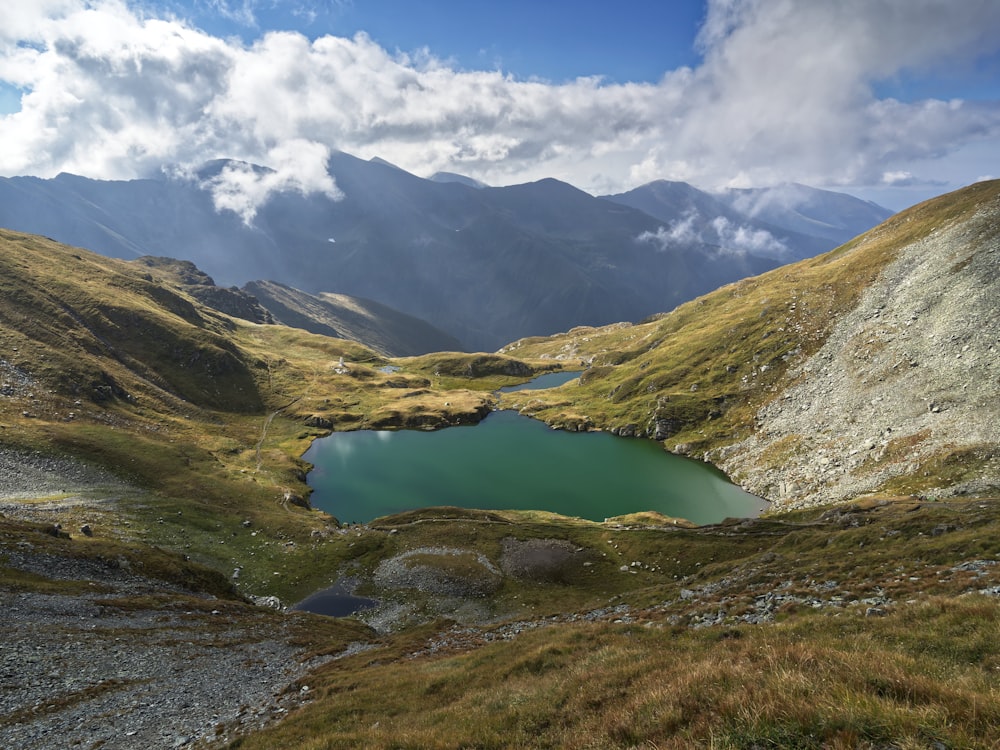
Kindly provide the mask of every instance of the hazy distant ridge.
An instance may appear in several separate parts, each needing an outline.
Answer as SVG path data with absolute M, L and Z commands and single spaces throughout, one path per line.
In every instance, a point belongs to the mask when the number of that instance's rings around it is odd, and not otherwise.
M 656 183 L 604 200 L 553 179 L 501 188 L 483 186 L 455 174 L 423 179 L 380 160 L 364 161 L 340 152 L 330 158 L 329 169 L 342 198 L 288 191 L 272 194 L 247 224 L 232 210 L 217 210 L 209 190 L 212 180 L 232 165 L 260 178 L 268 170 L 219 160 L 189 179 L 169 177 L 123 182 L 92 180 L 65 174 L 49 180 L 27 177 L 0 179 L 0 226 L 44 235 L 114 257 L 165 256 L 191 261 L 222 284 L 237 285 L 264 278 L 311 294 L 338 293 L 373 300 L 431 323 L 471 349 L 491 350 L 524 335 L 549 334 L 581 324 L 598 325 L 621 320 L 640 320 L 729 282 L 835 246 L 838 240 L 802 233 L 799 214 L 790 214 L 797 228 L 779 227 L 783 215 L 761 208 L 764 193 L 752 195 L 751 208 L 769 220 L 762 223 L 733 207 L 748 196 L 722 200 L 682 183 Z M 863 202 L 841 195 L 845 205 L 831 203 L 819 224 L 826 235 L 837 216 Z

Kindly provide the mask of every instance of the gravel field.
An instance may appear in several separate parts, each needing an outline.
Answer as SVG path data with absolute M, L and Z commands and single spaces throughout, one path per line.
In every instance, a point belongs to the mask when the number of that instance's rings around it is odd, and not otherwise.
M 842 501 L 876 490 L 891 478 L 916 473 L 923 461 L 942 450 L 1000 444 L 1000 413 L 998 409 L 1000 328 L 995 305 L 1000 296 L 1000 247 L 996 246 L 993 209 L 906 246 L 862 296 L 856 308 L 838 320 L 823 348 L 788 370 L 784 392 L 756 415 L 756 435 L 707 457 L 749 491 L 773 501 L 778 509 L 813 506 Z M 971 482 L 939 487 L 930 494 L 941 496 L 987 492 L 1000 484 L 1000 460 L 994 459 L 987 472 Z
M 128 486 L 107 472 L 69 459 L 50 456 L 39 453 L 18 451 L 0 447 L 0 499 L 36 498 L 60 493 L 85 491 L 100 488 L 122 491 Z
M 45 575 L 49 579 L 88 582 L 94 593 L 73 594 L 18 592 L 7 594 L 0 617 L 0 747 L 28 749 L 98 748 L 172 748 L 214 745 L 274 720 L 309 695 L 306 684 L 287 689 L 320 661 L 305 662 L 302 647 L 291 645 L 295 614 L 282 614 L 229 601 L 188 599 L 189 609 L 163 596 L 170 590 L 163 583 L 138 576 L 121 566 L 56 557 L 36 552 L 29 540 L 0 552 L 9 567 Z M 133 597 L 146 597 L 137 605 Z
M 296 682 L 320 661 L 305 661 L 304 647 L 293 645 L 295 621 L 307 615 L 278 612 L 241 603 L 197 596 L 136 573 L 126 561 L 99 561 L 51 555 L 27 538 L 0 546 L 0 565 L 78 587 L 82 592 L 51 593 L 42 585 L 40 591 L 5 590 L 0 620 L 0 747 L 27 750 L 170 748 L 213 746 L 281 717 L 285 711 L 308 697 L 308 689 Z M 64 459 L 0 449 L 0 517 L 45 523 L 77 516 L 94 519 L 113 509 L 115 499 L 94 499 L 130 489 L 107 473 Z M 66 527 L 76 537 L 79 529 Z

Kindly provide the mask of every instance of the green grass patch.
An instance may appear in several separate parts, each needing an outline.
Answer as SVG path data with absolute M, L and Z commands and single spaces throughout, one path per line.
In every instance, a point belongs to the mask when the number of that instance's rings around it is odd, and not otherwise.
M 380 661 L 377 654 L 366 654 L 364 670 L 358 663 L 329 665 L 315 680 L 322 697 L 286 721 L 240 743 L 245 748 L 282 746 L 313 747 L 640 747 L 853 747 L 880 744 L 921 747 L 937 741 L 953 747 L 989 748 L 1000 726 L 997 677 L 950 655 L 919 650 L 910 618 L 919 617 L 925 634 L 946 630 L 960 618 L 967 634 L 983 644 L 989 658 L 997 656 L 997 603 L 973 599 L 949 603 L 947 612 L 936 605 L 908 608 L 879 620 L 817 616 L 767 628 L 741 628 L 720 639 L 718 632 L 684 631 L 605 624 L 566 624 L 522 633 L 514 642 L 490 644 L 452 656 Z

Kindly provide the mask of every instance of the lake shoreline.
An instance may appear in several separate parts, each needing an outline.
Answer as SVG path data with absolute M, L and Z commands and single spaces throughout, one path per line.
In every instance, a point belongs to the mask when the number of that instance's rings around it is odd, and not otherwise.
M 755 517 L 767 508 L 763 500 L 739 488 L 714 466 L 670 453 L 654 440 L 620 441 L 603 430 L 577 433 L 552 429 L 543 423 L 510 410 L 498 410 L 467 429 L 424 431 L 407 430 L 338 432 L 315 441 L 303 458 L 315 466 L 308 476 L 313 506 L 343 521 L 362 522 L 422 507 L 449 506 L 503 510 L 538 510 L 600 522 L 605 518 L 653 510 L 669 517 L 686 518 L 698 525 L 713 524 L 730 517 Z

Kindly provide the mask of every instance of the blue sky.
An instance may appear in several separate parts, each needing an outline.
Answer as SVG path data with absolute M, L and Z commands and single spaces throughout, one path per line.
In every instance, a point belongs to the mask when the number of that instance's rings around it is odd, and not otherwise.
M 682 180 L 708 190 L 797 182 L 849 192 L 895 209 L 1000 173 L 1000 1 L 992 0 L 620 0 L 616 2 L 332 0 L 36 0 L 0 6 L 0 174 L 50 176 L 65 171 L 110 180 L 191 171 L 208 159 L 232 158 L 270 166 L 274 172 L 241 174 L 219 198 L 253 206 L 278 189 L 339 194 L 324 165 L 331 150 L 384 158 L 418 175 L 452 170 L 498 186 L 555 176 L 594 194 L 620 192 L 655 179 Z
M 426 47 L 436 57 L 451 60 L 462 69 L 498 68 L 521 78 L 537 77 L 560 83 L 581 76 L 602 76 L 612 82 L 657 81 L 666 71 L 685 65 L 695 65 L 700 57 L 693 47 L 698 28 L 705 15 L 705 4 L 700 0 L 575 0 L 571 2 L 548 0 L 506 0 L 502 2 L 479 0 L 333 0 L 308 4 L 288 2 L 248 4 L 240 2 L 212 3 L 200 0 L 176 4 L 180 11 L 216 35 L 237 35 L 249 43 L 265 29 L 294 29 L 313 39 L 323 35 L 352 36 L 361 30 L 386 49 L 413 52 Z

